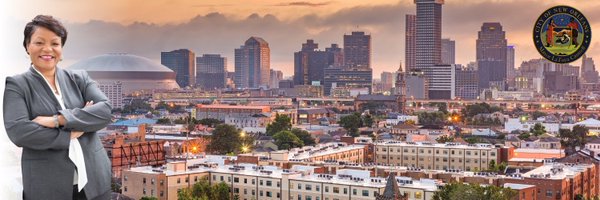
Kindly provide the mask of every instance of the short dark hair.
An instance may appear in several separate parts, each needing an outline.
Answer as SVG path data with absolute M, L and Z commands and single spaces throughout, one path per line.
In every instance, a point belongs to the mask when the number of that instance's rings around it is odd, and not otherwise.
M 65 45 L 67 38 L 67 31 L 60 21 L 57 20 L 53 17 L 49 15 L 37 15 L 32 21 L 26 24 L 24 32 L 24 36 L 23 45 L 27 52 L 27 46 L 31 41 L 31 37 L 35 31 L 39 27 L 43 27 L 53 32 L 61 38 L 61 46 Z

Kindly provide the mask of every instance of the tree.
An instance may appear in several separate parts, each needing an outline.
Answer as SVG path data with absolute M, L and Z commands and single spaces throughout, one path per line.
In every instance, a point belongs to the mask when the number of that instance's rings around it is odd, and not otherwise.
M 491 185 L 484 186 L 477 184 L 450 183 L 449 183 L 437 190 L 434 194 L 433 199 L 436 200 L 461 199 L 464 200 L 479 200 L 483 199 L 488 200 L 503 200 L 512 199 L 518 196 L 518 191 L 508 188 L 499 187 Z
M 303 130 L 298 128 L 294 128 L 290 131 L 295 135 L 302 141 L 305 146 L 311 146 L 316 144 L 315 140 L 308 131 Z
M 522 140 L 529 138 L 531 135 L 531 134 L 527 132 L 522 132 L 524 133 L 520 133 L 517 137 Z
M 480 138 L 476 137 L 468 137 L 470 138 L 466 138 L 465 141 L 470 144 L 481 143 L 482 141 Z
M 216 200 L 230 200 L 231 198 L 230 193 L 229 189 L 230 190 L 229 186 L 224 182 L 221 182 L 217 184 L 212 186 L 212 194 L 213 194 L 211 199 Z
M 338 123 L 341 126 L 347 131 L 350 136 L 355 137 L 359 136 L 358 128 L 361 127 L 361 118 L 355 114 L 351 114 L 353 115 L 349 115 L 342 117 Z
M 566 148 L 565 149 L 565 154 L 568 155 L 575 153 L 577 148 L 582 149 L 583 149 L 586 143 L 586 136 L 589 131 L 589 129 L 584 126 L 579 125 L 575 125 L 572 130 L 566 129 L 560 129 L 559 132 L 559 136 L 561 139 L 561 145 Z
M 374 121 L 371 115 L 363 115 L 365 116 L 361 117 L 362 121 L 364 125 L 364 126 L 368 127 L 372 127 L 374 122 Z
M 270 136 L 272 136 L 277 133 L 281 131 L 287 130 L 287 131 L 291 130 L 292 126 L 290 117 L 286 115 L 282 115 L 276 114 L 275 120 L 266 126 L 266 134 Z
M 420 112 L 417 114 L 418 118 L 420 124 L 425 125 L 443 125 L 447 119 L 447 115 L 440 111 L 435 111 L 437 112 Z
M 241 130 L 237 129 L 235 126 L 226 124 L 219 124 L 215 129 L 212 134 L 211 141 L 207 147 L 207 151 L 222 155 L 227 153 L 238 152 L 241 146 L 240 138 L 240 134 Z
M 462 114 L 464 119 L 468 119 L 470 121 L 475 115 L 483 113 L 492 113 L 498 111 L 502 111 L 501 107 L 494 106 L 490 106 L 490 105 L 484 102 L 482 103 L 478 103 L 470 105 L 468 105 L 464 108 L 461 111 Z
M 161 118 L 157 120 L 156 124 L 170 124 L 172 123 L 170 119 L 168 118 Z
M 535 136 L 539 136 L 545 133 L 546 133 L 545 127 L 540 123 L 536 123 L 533 128 L 530 129 L 530 132 Z
M 534 120 L 540 117 L 548 115 L 546 113 L 542 112 L 535 110 L 537 111 L 535 111 L 531 113 L 532 119 L 534 119 Z
M 199 120 L 198 123 L 203 125 L 211 127 L 215 127 L 220 124 L 224 123 L 223 121 L 213 118 L 206 118 Z
M 441 144 L 448 142 L 452 142 L 454 141 L 454 137 L 445 135 L 439 137 L 435 140 L 439 143 L 443 143 Z
M 287 150 L 292 148 L 304 146 L 303 142 L 295 135 L 290 131 L 285 130 L 277 133 L 272 137 L 275 141 L 275 143 L 278 147 L 278 149 L 285 149 Z

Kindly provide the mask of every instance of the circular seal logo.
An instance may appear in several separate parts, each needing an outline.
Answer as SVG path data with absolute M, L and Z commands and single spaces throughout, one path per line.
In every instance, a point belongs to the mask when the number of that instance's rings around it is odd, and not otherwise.
M 574 61 L 581 57 L 586 52 L 589 47 L 591 39 L 591 28 L 589 22 L 581 12 L 574 8 L 568 6 L 560 5 L 551 8 L 542 13 L 537 20 L 533 29 L 533 38 L 537 51 L 545 58 L 550 61 L 557 63 L 569 63 Z

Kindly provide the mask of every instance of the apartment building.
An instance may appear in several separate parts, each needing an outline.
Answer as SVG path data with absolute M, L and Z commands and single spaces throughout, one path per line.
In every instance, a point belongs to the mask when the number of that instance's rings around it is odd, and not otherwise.
M 378 164 L 383 164 L 399 166 L 415 167 L 420 169 L 439 170 L 453 169 L 471 171 L 479 171 L 488 169 L 489 163 L 492 162 L 499 163 L 499 149 L 489 144 L 477 144 L 465 145 L 454 143 L 436 144 L 425 142 L 409 142 L 388 141 L 375 143 L 375 162 Z
M 189 187 L 204 178 L 208 180 L 210 184 L 217 184 L 223 182 L 229 185 L 233 196 L 237 196 L 242 200 L 258 199 L 265 200 L 301 199 L 306 200 L 361 200 L 374 199 L 385 191 L 387 180 L 381 177 L 372 177 L 370 172 L 365 170 L 354 170 L 348 169 L 340 170 L 335 174 L 319 174 L 319 167 L 309 166 L 295 166 L 290 169 L 283 169 L 272 166 L 260 166 L 252 164 L 245 164 L 231 165 L 223 163 L 208 162 L 204 159 L 185 162 L 172 162 L 163 167 L 142 167 L 132 168 L 123 172 L 123 195 L 137 199 L 146 196 L 156 197 L 161 200 L 177 200 L 177 190 Z M 408 196 L 410 200 L 428 200 L 432 198 L 439 185 L 438 181 L 427 179 L 413 180 L 407 177 L 394 177 L 397 183 L 400 194 Z

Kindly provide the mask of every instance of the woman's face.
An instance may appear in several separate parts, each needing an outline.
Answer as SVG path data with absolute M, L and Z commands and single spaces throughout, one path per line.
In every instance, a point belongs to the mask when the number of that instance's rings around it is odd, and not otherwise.
M 31 39 L 27 47 L 27 52 L 29 53 L 31 61 L 36 68 L 41 71 L 51 70 L 55 68 L 62 57 L 62 49 L 61 38 L 53 32 L 46 28 L 42 27 L 37 27 L 32 34 Z

